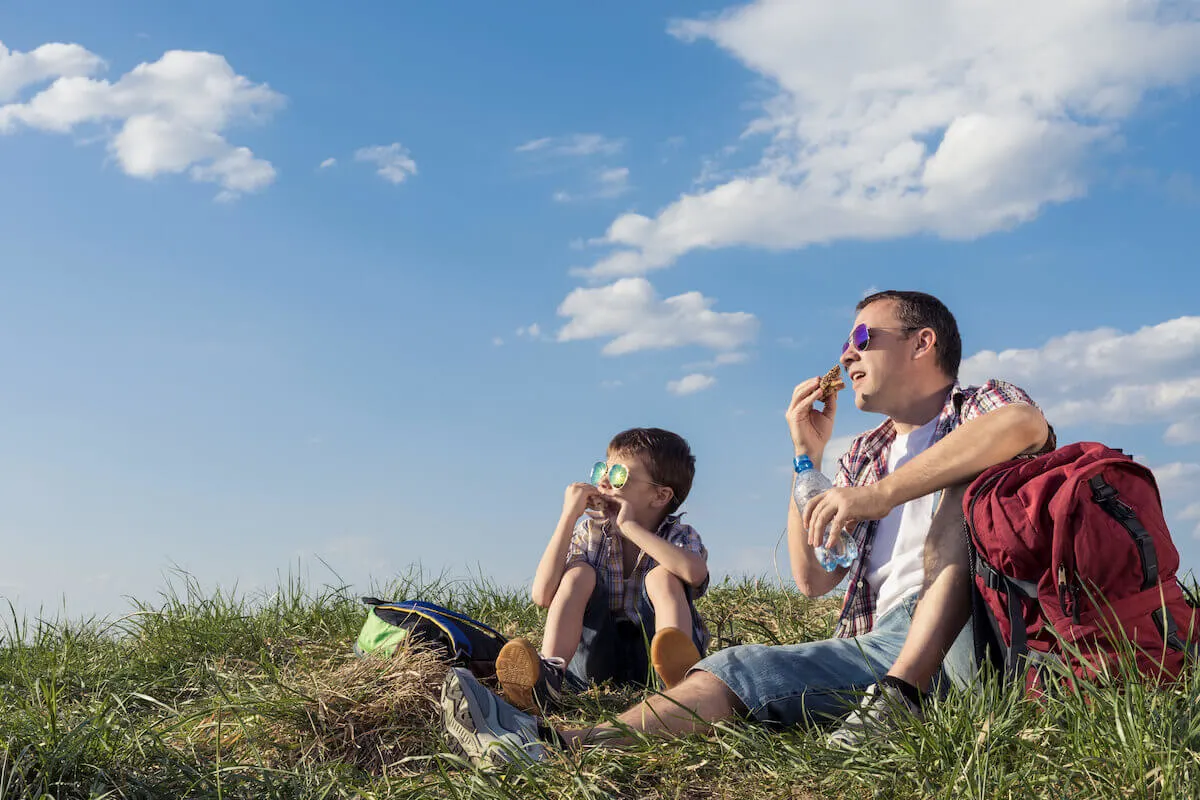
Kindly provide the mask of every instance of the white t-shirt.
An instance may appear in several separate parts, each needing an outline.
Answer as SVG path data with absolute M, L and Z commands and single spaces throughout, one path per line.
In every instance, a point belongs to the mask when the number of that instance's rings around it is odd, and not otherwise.
M 909 596 L 919 591 L 923 581 L 923 552 L 935 508 L 935 492 L 896 507 L 878 523 L 867 565 L 869 584 L 877 590 L 875 618 L 879 619 Z M 936 419 L 907 434 L 897 434 L 888 454 L 888 474 L 892 473 L 930 446 L 937 426 Z

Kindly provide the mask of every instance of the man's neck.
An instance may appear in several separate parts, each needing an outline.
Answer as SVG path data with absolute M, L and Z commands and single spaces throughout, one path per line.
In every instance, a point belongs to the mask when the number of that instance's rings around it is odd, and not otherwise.
M 935 389 L 919 392 L 902 408 L 889 415 L 898 434 L 906 435 L 935 419 L 943 409 L 947 396 L 953 385 L 953 381 L 949 381 Z

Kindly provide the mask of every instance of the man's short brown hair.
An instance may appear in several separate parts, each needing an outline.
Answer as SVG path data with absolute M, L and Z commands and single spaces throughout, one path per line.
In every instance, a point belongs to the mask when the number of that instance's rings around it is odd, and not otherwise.
M 634 428 L 622 432 L 613 437 L 608 446 L 609 453 L 619 452 L 637 456 L 644 461 L 650 473 L 649 479 L 659 484 L 670 487 L 673 491 L 673 496 L 666 510 L 667 515 L 674 513 L 684 501 L 690 492 L 695 472 L 695 459 L 686 440 L 677 434 L 660 428 Z
M 962 350 L 961 336 L 954 316 L 938 298 L 923 292 L 888 290 L 874 293 L 863 298 L 856 306 L 856 314 L 872 303 L 882 300 L 894 300 L 897 305 L 897 317 L 904 327 L 932 329 L 936 335 L 937 363 L 945 375 L 953 379 L 957 379 L 961 360 Z

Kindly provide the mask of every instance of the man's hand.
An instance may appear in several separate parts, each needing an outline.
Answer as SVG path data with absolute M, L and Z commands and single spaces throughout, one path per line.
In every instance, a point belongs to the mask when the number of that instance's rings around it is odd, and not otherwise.
M 588 483 L 577 482 L 569 485 L 565 491 L 563 509 L 563 515 L 575 519 L 583 514 L 596 496 L 600 494 L 596 487 Z
M 867 520 L 878 520 L 888 515 L 893 507 L 880 489 L 879 484 L 861 487 L 839 487 L 831 489 L 811 499 L 803 511 L 803 518 L 810 545 L 831 547 L 839 541 L 844 531 L 851 530 L 860 522 Z M 822 542 L 823 533 L 829 525 L 829 540 Z
M 818 465 L 826 445 L 831 438 L 837 406 L 837 392 L 833 393 L 820 411 L 814 410 L 814 405 L 819 399 L 821 392 L 819 377 L 814 377 L 797 385 L 794 389 L 790 404 L 786 412 L 786 417 L 796 454 L 806 454 Z

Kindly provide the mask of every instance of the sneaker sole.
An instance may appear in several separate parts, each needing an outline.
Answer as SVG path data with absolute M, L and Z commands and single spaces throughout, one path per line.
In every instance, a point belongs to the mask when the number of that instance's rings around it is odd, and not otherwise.
M 656 672 L 666 688 L 670 689 L 682 682 L 687 673 L 700 659 L 700 654 L 691 638 L 681 630 L 674 628 L 665 628 L 655 634 L 651 644 L 651 661 Z
M 541 664 L 537 651 L 527 642 L 514 640 L 507 643 L 500 651 L 495 664 L 497 679 L 508 702 L 520 709 L 527 711 L 537 711 L 534 699 L 534 688 L 540 676 Z
M 485 749 L 476 731 L 482 722 L 480 715 L 474 707 L 473 698 L 463 688 L 453 668 L 447 675 L 443 682 L 441 694 L 441 705 L 445 730 L 449 736 L 449 741 L 455 754 L 463 756 L 476 765 L 483 757 Z

